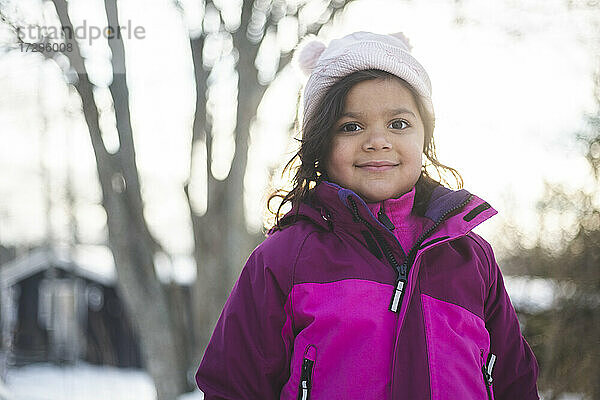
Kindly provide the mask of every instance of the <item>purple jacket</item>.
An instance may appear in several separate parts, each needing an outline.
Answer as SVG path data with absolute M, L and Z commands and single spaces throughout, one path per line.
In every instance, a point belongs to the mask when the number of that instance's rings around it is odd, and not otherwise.
M 538 399 L 536 384 L 538 369 L 534 355 L 523 338 L 490 245 L 470 230 L 496 213 L 487 203 L 464 190 L 452 191 L 441 186 L 435 189 L 425 214 L 428 226 L 413 248 L 405 252 L 392 232 L 374 216 L 364 202 L 354 192 L 323 181 L 316 187 L 310 204 L 301 204 L 297 218 L 290 212 L 282 220 L 288 227 L 273 233 L 251 254 L 222 312 L 196 375 L 196 381 L 206 400 L 221 399 L 411 399 L 479 399 Z

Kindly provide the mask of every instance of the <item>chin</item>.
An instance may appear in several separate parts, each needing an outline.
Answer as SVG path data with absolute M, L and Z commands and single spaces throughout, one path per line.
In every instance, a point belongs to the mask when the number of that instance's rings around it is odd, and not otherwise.
M 414 185 L 407 188 L 402 188 L 399 190 L 384 189 L 376 190 L 378 189 L 363 191 L 360 195 L 366 202 L 371 203 L 379 202 L 393 198 L 397 198 L 410 191 Z
M 377 191 L 372 191 L 374 192 L 368 192 L 361 194 L 361 196 L 366 202 L 370 203 L 374 203 L 389 199 L 390 198 L 395 197 L 393 193 Z

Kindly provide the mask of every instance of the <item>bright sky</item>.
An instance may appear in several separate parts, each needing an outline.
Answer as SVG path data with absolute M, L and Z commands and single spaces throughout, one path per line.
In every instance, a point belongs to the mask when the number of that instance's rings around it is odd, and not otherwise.
M 324 41 L 359 29 L 383 33 L 403 31 L 410 39 L 415 57 L 421 61 L 431 76 L 437 121 L 435 133 L 440 161 L 459 169 L 465 181 L 465 188 L 490 202 L 502 215 L 483 225 L 481 232 L 494 236 L 504 218 L 517 224 L 527 235 L 536 233 L 534 210 L 545 180 L 564 183 L 573 190 L 589 184 L 589 170 L 572 138 L 583 125 L 583 114 L 594 111 L 592 72 L 597 62 L 598 29 L 594 30 L 587 15 L 565 10 L 565 1 L 462 1 L 459 9 L 453 1 L 425 1 L 359 0 L 347 9 L 342 19 L 322 33 Z M 0 53 L 0 143 L 0 236 L 0 243 L 37 242 L 45 235 L 46 206 L 43 194 L 49 189 L 52 194 L 51 218 L 56 236 L 68 239 L 64 183 L 69 169 L 78 198 L 76 209 L 83 241 L 96 244 L 104 239 L 106 215 L 99 204 L 100 195 L 89 137 L 81 116 L 76 96 L 68 93 L 55 66 L 42 64 L 32 55 Z M 181 184 L 187 176 L 194 95 L 193 71 L 186 28 L 169 1 L 119 0 L 122 24 L 126 20 L 145 28 L 146 39 L 126 41 L 128 77 L 134 130 L 148 223 L 155 234 L 172 254 L 188 255 L 194 245 Z M 250 225 L 256 229 L 262 221 L 266 167 L 288 160 L 285 126 L 293 116 L 299 82 L 296 72 L 288 69 L 270 86 L 254 127 L 246 190 L 246 205 Z M 216 175 L 224 176 L 231 151 L 231 115 L 223 115 L 217 122 L 220 133 L 215 143 L 222 155 L 213 169 Z M 88 69 L 99 86 L 106 85 L 110 75 L 105 43 L 97 42 Z M 71 0 L 74 20 L 102 25 L 100 0 Z M 236 84 L 226 72 L 213 76 L 222 95 L 214 97 L 216 106 L 230 107 Z M 107 88 L 96 91 L 108 144 L 115 127 Z M 193 28 L 201 11 L 191 8 L 186 22 Z M 51 171 L 48 183 L 44 185 L 40 165 Z M 202 208 L 202 184 L 197 184 L 198 202 Z M 464 17 L 465 23 L 457 27 L 453 20 Z M 0 45 L 7 34 L 0 29 Z M 184 1 L 190 7 L 197 3 Z

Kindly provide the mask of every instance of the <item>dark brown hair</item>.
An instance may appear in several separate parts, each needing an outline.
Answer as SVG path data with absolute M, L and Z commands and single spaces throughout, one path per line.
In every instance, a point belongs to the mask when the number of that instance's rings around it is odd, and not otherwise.
M 454 169 L 443 164 L 437 160 L 434 140 L 433 136 L 434 122 L 433 116 L 428 113 L 421 98 L 410 85 L 403 80 L 392 74 L 379 70 L 372 69 L 358 71 L 342 78 L 331 87 L 314 109 L 314 113 L 304 120 L 301 132 L 300 146 L 298 150 L 285 166 L 282 172 L 282 176 L 295 170 L 292 181 L 292 189 L 288 191 L 283 189 L 279 189 L 272 193 L 267 201 L 267 210 L 275 216 L 275 226 L 279 227 L 282 207 L 289 202 L 293 208 L 308 199 L 314 186 L 322 180 L 328 179 L 326 173 L 322 168 L 329 153 L 332 140 L 331 129 L 343 113 L 346 97 L 351 88 L 359 82 L 378 79 L 395 79 L 401 82 L 412 94 L 424 125 L 424 146 L 423 153 L 427 159 L 416 185 L 414 209 L 418 214 L 422 214 L 433 189 L 437 186 L 443 184 L 453 186 L 444 178 L 444 172 L 449 173 L 452 177 L 456 184 L 456 188 L 462 188 L 463 183 L 461 175 Z M 277 198 L 282 199 L 276 211 L 271 210 L 271 201 Z M 432 171 L 427 167 L 432 167 L 435 171 L 435 177 L 430 176 Z

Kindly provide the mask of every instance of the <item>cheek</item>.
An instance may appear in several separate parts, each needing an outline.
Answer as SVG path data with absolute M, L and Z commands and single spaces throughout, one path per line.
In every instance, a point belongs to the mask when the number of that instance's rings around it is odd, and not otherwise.
M 327 159 L 325 166 L 325 171 L 328 176 L 333 178 L 339 176 L 343 172 L 343 168 L 344 164 L 342 159 L 340 158 L 339 153 L 332 152 Z
M 413 150 L 417 156 L 420 162 L 421 161 L 424 154 L 423 155 L 424 147 L 424 136 L 422 132 L 417 139 L 413 141 L 414 150 Z
M 342 172 L 343 168 L 347 168 L 348 166 L 352 165 L 352 160 L 350 156 L 350 152 L 348 144 L 344 141 L 337 139 L 332 139 L 331 145 L 329 153 L 326 160 L 325 167 L 325 171 L 330 175 L 338 175 Z
M 422 164 L 423 154 L 423 142 L 420 140 L 412 140 L 402 144 L 400 147 L 402 149 L 400 153 L 406 158 L 404 159 L 412 163 L 417 163 Z

